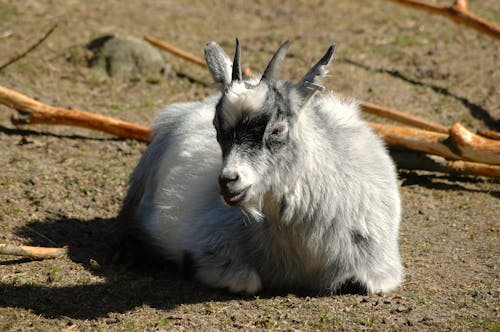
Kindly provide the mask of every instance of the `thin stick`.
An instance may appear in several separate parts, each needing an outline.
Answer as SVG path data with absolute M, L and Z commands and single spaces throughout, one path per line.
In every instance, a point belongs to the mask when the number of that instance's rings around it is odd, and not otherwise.
M 448 128 L 439 124 L 423 119 L 389 108 L 377 105 L 367 102 L 361 102 L 360 104 L 364 112 L 380 116 L 397 121 L 401 123 L 413 126 L 421 129 L 438 132 L 439 133 L 448 133 Z
M 67 255 L 68 251 L 68 247 L 58 248 L 39 247 L 27 246 L 20 246 L 5 244 L 0 244 L 0 255 L 11 255 L 27 257 L 36 259 L 59 258 Z
M 169 43 L 163 40 L 158 39 L 150 36 L 144 36 L 144 39 L 153 45 L 159 48 L 177 56 L 181 58 L 191 62 L 201 67 L 206 68 L 207 66 L 206 61 L 192 54 Z M 252 76 L 253 74 L 250 68 L 244 68 L 244 76 Z
M 128 138 L 132 138 L 143 141 L 150 141 L 149 132 L 149 128 L 98 114 L 77 110 L 71 110 L 49 106 L 34 100 L 22 94 L 4 87 L 0 86 L 0 103 L 17 110 L 20 115 L 11 117 L 11 121 L 15 124 L 40 124 L 65 125 L 78 126 L 105 132 L 121 137 Z
M 407 169 L 423 170 L 436 172 L 458 174 L 466 174 L 500 178 L 500 166 L 464 161 L 460 160 L 452 161 L 446 160 L 445 158 L 413 151 L 391 149 L 391 155 L 398 168 Z
M 434 14 L 435 14 L 447 17 L 451 19 L 458 24 L 462 24 L 466 26 L 488 35 L 496 39 L 500 39 L 500 28 L 494 24 L 476 15 L 467 9 L 467 4 L 466 0 L 456 0 L 452 6 L 443 6 L 437 5 L 421 0 L 389 0 L 397 3 Z
M 43 238 L 49 242 L 53 245 L 55 246 L 59 246 L 59 244 L 58 244 L 54 241 L 43 234 L 39 232 L 35 229 L 34 228 L 27 225 L 23 226 L 28 229 L 30 231 L 39 236 Z
M 434 161 L 435 163 L 443 166 L 443 170 L 448 173 L 465 174 L 479 175 L 484 176 L 491 177 L 500 178 L 500 166 L 486 164 L 482 163 L 470 162 L 461 160 L 453 161 L 449 161 L 441 157 L 429 155 L 430 159 Z
M 8 61 L 4 64 L 0 66 L 0 71 L 4 69 L 13 63 L 19 60 L 35 49 L 37 47 L 44 41 L 48 38 L 57 27 L 59 25 L 55 24 L 45 33 L 45 35 L 34 44 L 25 51 L 22 53 L 14 57 Z
M 188 52 L 176 47 L 169 43 L 165 41 L 152 37 L 148 36 L 144 36 L 144 39 L 153 45 L 169 52 L 184 59 L 196 64 L 201 67 L 206 68 L 207 66 L 206 62 L 202 59 Z

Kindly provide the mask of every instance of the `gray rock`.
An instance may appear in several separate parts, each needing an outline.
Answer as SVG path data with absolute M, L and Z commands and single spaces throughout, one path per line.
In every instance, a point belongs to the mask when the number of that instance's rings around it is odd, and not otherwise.
M 116 77 L 138 79 L 145 77 L 148 79 L 154 78 L 156 79 L 165 72 L 166 64 L 162 56 L 159 51 L 144 40 L 129 36 L 115 35 L 103 35 L 89 42 L 86 47 L 93 53 L 88 64 L 96 73 L 99 78 Z

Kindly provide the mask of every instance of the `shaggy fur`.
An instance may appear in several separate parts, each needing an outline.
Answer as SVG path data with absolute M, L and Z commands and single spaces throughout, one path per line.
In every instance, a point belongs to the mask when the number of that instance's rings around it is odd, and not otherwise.
M 280 47 L 261 79 L 230 81 L 239 76 L 228 57 L 218 45 L 212 42 L 206 47 L 206 59 L 215 82 L 219 83 L 222 93 L 199 102 L 173 104 L 160 112 L 154 124 L 152 141 L 131 177 L 129 191 L 123 205 L 120 220 L 132 234 L 141 234 L 144 241 L 157 247 L 165 258 L 181 264 L 186 257 L 194 264 L 196 277 L 209 286 L 227 288 L 233 292 L 255 293 L 263 287 L 274 289 L 305 289 L 330 293 L 339 292 L 349 283 L 368 293 L 390 291 L 401 283 L 403 274 L 398 247 L 398 230 L 400 219 L 400 203 L 395 168 L 382 142 L 360 117 L 357 104 L 330 93 L 313 97 L 333 55 L 333 48 L 296 84 L 275 79 L 288 45 Z

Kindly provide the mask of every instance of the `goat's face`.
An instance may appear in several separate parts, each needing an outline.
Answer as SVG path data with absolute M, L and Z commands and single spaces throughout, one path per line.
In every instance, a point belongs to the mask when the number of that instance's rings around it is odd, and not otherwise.
M 290 41 L 285 42 L 273 56 L 260 80 L 256 79 L 243 80 L 239 62 L 240 50 L 238 40 L 233 64 L 220 46 L 213 42 L 207 45 L 205 52 L 208 67 L 214 79 L 220 86 L 223 93 L 217 105 L 213 123 L 217 134 L 217 140 L 221 148 L 223 161 L 222 168 L 219 177 L 220 192 L 226 203 L 232 206 L 253 207 L 260 207 L 264 196 L 268 194 L 274 194 L 286 181 L 287 177 L 293 170 L 297 156 L 296 124 L 300 111 L 317 90 L 321 90 L 320 79 L 326 72 L 325 67 L 333 56 L 334 46 L 330 47 L 324 57 L 296 84 L 285 81 L 276 81 Z
M 233 206 L 238 205 L 244 206 L 248 202 L 257 201 L 274 186 L 277 179 L 282 179 L 286 173 L 286 169 L 294 165 L 294 143 L 291 133 L 295 118 L 284 86 L 280 89 L 262 82 L 254 86 L 242 81 L 232 82 L 217 105 L 214 123 L 217 134 L 217 140 L 221 148 L 223 160 L 223 164 L 219 177 L 220 192 L 226 203 Z

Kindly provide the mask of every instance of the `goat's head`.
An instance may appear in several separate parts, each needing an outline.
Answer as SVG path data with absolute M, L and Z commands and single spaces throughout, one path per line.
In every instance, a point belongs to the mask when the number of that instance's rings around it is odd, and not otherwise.
M 233 63 L 219 45 L 214 42 L 207 43 L 205 54 L 209 70 L 222 91 L 222 95 L 217 105 L 213 123 L 217 133 L 217 140 L 222 150 L 223 164 L 219 177 L 220 192 L 226 203 L 232 206 L 240 206 L 249 210 L 260 210 L 263 198 L 266 194 L 271 194 L 284 183 L 288 174 L 292 171 L 297 159 L 297 144 L 299 144 L 296 127 L 300 112 L 317 90 L 324 90 L 320 83 L 326 72 L 326 68 L 333 56 L 335 45 L 331 46 L 321 60 L 309 70 L 297 84 L 287 81 L 278 81 L 278 76 L 288 48 L 291 41 L 285 42 L 275 53 L 260 79 L 252 78 L 243 80 L 240 62 L 240 45 L 236 39 L 236 49 Z

